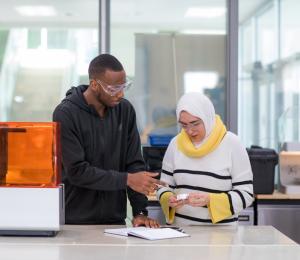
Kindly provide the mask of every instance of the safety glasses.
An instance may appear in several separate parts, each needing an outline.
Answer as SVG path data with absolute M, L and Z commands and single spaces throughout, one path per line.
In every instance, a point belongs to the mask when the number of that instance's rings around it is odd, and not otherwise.
M 192 129 L 192 130 L 196 128 L 202 124 L 203 124 L 203 122 L 200 118 L 199 120 L 197 120 L 193 122 L 187 123 L 183 123 L 179 122 L 179 123 L 182 129 L 183 128 L 185 130 L 187 130 Z
M 124 91 L 129 89 L 132 85 L 132 81 L 130 81 L 127 77 L 125 83 L 118 85 L 109 85 L 102 81 L 98 79 L 95 79 L 96 82 L 102 87 L 105 92 L 111 96 L 115 96 L 117 94 L 121 91 Z

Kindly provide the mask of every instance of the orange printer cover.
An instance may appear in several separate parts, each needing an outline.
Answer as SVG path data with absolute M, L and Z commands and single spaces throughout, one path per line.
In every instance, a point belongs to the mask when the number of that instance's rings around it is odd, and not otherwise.
M 0 187 L 51 187 L 56 187 L 60 184 L 61 166 L 60 130 L 58 124 L 54 122 L 45 122 L 41 123 L 31 122 L 0 122 Z

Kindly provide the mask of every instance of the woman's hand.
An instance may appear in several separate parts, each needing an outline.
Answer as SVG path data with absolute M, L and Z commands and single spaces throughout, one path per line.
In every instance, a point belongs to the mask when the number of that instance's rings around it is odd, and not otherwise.
M 207 206 L 209 203 L 210 197 L 209 199 L 209 194 L 204 193 L 194 192 L 195 193 L 190 193 L 187 199 L 187 204 L 194 207 L 200 207 Z
M 173 195 L 169 197 L 168 203 L 169 207 L 176 208 L 176 209 L 180 208 L 184 205 L 187 204 L 187 200 L 177 200 L 177 196 L 175 195 Z

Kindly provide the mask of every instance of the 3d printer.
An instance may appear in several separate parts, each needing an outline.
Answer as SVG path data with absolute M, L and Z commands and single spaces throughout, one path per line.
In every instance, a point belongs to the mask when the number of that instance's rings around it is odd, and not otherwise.
M 44 123 L 16 122 L 0 122 L 0 209 L 0 235 L 18 235 L 41 236 L 54 236 L 61 228 L 61 226 L 64 222 L 64 204 L 63 187 L 60 183 L 61 161 L 61 153 L 59 137 L 59 124 L 51 122 Z

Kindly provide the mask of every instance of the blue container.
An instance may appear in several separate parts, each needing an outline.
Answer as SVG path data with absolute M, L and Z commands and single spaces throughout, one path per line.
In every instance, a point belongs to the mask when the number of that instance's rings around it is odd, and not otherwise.
M 149 142 L 151 146 L 168 146 L 168 145 L 173 137 L 175 136 L 173 135 L 157 135 L 151 134 L 153 135 L 149 135 Z

